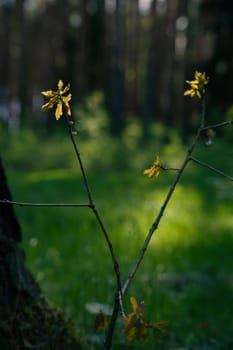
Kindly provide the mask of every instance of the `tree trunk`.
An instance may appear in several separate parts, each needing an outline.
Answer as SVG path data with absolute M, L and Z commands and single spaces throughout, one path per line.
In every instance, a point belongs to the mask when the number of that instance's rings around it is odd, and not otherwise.
M 124 126 L 125 99 L 125 54 L 124 50 L 125 30 L 125 13 L 124 2 L 121 0 L 116 0 L 116 7 L 114 15 L 113 41 L 112 48 L 111 58 L 112 58 L 111 76 L 110 99 L 110 108 L 112 117 L 111 124 L 111 129 L 112 135 L 117 137 L 121 136 Z
M 22 238 L 21 229 L 11 204 L 0 204 L 0 350 L 33 349 L 37 348 L 44 349 L 71 349 L 84 349 L 83 342 L 79 336 L 75 336 L 73 331 L 65 320 L 61 312 L 49 305 L 44 298 L 39 286 L 33 278 L 25 263 L 25 257 L 24 253 L 19 246 Z M 0 199 L 4 199 L 11 200 L 11 195 L 8 186 L 3 166 L 0 158 Z

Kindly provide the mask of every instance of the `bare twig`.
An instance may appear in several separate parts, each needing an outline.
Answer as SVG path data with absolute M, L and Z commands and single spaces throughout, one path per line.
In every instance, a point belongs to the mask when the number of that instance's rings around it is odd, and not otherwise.
M 205 95 L 202 97 L 202 105 L 201 116 L 201 120 L 200 127 L 203 129 L 205 126 L 205 120 L 206 110 Z
M 97 209 L 94 204 L 92 207 L 91 207 L 98 222 L 101 228 L 108 246 L 112 259 L 114 267 L 114 271 L 116 276 L 118 289 L 117 295 L 122 301 L 122 297 L 121 292 L 122 288 L 120 276 L 120 271 L 118 262 L 110 239 L 106 229 L 101 218 Z M 121 312 L 124 313 L 123 309 L 121 309 Z M 120 304 L 121 306 L 123 305 L 121 304 Z
M 111 317 L 110 322 L 108 329 L 107 334 L 105 338 L 104 345 L 104 350 L 110 350 L 111 348 L 113 335 L 117 318 L 120 308 L 120 302 L 119 295 L 118 291 L 115 295 L 114 305 L 113 310 Z
M 200 165 L 211 170 L 220 175 L 226 178 L 231 181 L 233 181 L 233 177 L 230 176 L 215 168 L 197 159 L 192 156 L 191 155 L 190 160 L 191 160 Z
M 181 168 L 176 168 L 170 167 L 160 166 L 161 169 L 167 171 L 179 171 L 180 169 Z
M 91 192 L 89 184 L 87 177 L 82 160 L 78 149 L 77 143 L 74 137 L 73 133 L 72 124 L 71 124 L 68 116 L 66 116 L 66 118 L 68 125 L 69 133 L 75 152 L 76 156 L 78 160 L 81 171 L 85 186 L 89 201 L 89 202 L 91 206 L 93 205 L 93 201 Z
M 121 310 L 121 314 L 125 314 L 124 313 L 122 302 L 122 287 L 121 282 L 119 265 L 108 233 L 99 213 L 95 205 L 91 192 L 86 173 L 79 151 L 78 146 L 74 137 L 73 133 L 72 124 L 67 116 L 67 120 L 68 124 L 70 137 L 79 163 L 85 185 L 90 204 L 90 206 L 103 233 L 110 252 L 114 268 L 114 272 L 116 277 L 117 287 L 117 291 L 115 297 L 113 312 L 111 316 L 110 325 L 106 337 L 104 345 L 104 349 L 109 350 L 111 347 L 113 334 L 117 317 L 119 310 Z
M 228 120 L 230 121 L 227 121 L 220 123 L 215 124 L 207 126 L 202 128 L 202 132 L 203 131 L 211 129 L 214 129 L 222 127 L 233 124 L 233 120 Z
M 123 286 L 122 291 L 123 296 L 128 289 L 134 276 L 140 265 L 151 239 L 153 234 L 157 229 L 162 218 L 166 208 L 172 195 L 179 180 L 190 159 L 188 155 L 185 159 L 181 167 L 178 172 L 172 185 L 170 188 L 168 193 L 162 206 L 158 215 L 154 221 L 147 235 L 142 248 L 129 275 Z
M 177 174 L 169 190 L 162 206 L 147 235 L 146 238 L 133 267 L 124 284 L 122 290 L 122 292 L 123 296 L 128 289 L 134 276 L 136 273 L 141 263 L 145 253 L 147 249 L 151 239 L 155 231 L 156 231 L 163 216 L 166 208 L 175 189 L 179 181 L 181 176 L 187 165 L 190 160 L 191 155 L 194 149 L 198 142 L 202 129 L 202 128 L 198 129 L 198 130 L 193 142 L 187 152 L 187 154 L 183 162 L 183 163 L 179 169 Z
M 2 204 L 10 204 L 19 206 L 44 207 L 90 207 L 92 206 L 88 203 L 39 203 L 25 202 L 11 201 L 6 199 L 2 199 L 0 202 Z
M 201 134 L 204 131 L 210 129 L 222 127 L 233 123 L 233 121 L 229 121 L 205 127 L 205 100 L 203 97 L 202 103 L 201 120 L 200 127 L 197 132 L 192 144 L 188 150 L 185 158 L 180 168 L 171 168 L 166 170 L 177 170 L 178 172 L 170 188 L 163 204 L 147 235 L 142 248 L 139 253 L 134 265 L 123 286 L 122 291 L 123 296 L 128 289 L 134 276 L 140 265 L 152 237 L 154 233 L 157 229 L 162 218 L 168 203 L 182 174 L 190 160 L 194 161 L 200 165 L 205 167 L 227 178 L 232 181 L 232 177 L 227 175 L 224 173 L 204 163 L 199 161 L 192 156 L 193 151 L 197 144 Z

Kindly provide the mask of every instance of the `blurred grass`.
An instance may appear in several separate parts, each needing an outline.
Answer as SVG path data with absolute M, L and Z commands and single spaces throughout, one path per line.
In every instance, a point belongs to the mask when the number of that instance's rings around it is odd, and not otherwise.
M 233 305 L 232 301 L 233 291 L 233 198 L 232 183 L 206 169 L 190 164 L 176 189 L 159 228 L 153 238 L 140 268 L 125 298 L 126 312 L 131 312 L 129 298 L 132 294 L 139 300 L 145 300 L 147 317 L 154 321 L 169 320 L 168 335 L 159 348 L 151 340 L 133 345 L 132 349 L 233 349 Z M 141 131 L 138 124 L 130 124 L 120 141 L 112 139 L 103 131 L 90 127 L 91 134 L 77 138 L 95 200 L 111 238 L 120 265 L 122 280 L 126 279 L 148 231 L 160 208 L 175 174 L 166 172 L 158 179 L 151 180 L 142 175 L 144 168 L 152 164 L 155 152 L 159 154 L 165 165 L 179 166 L 185 154 L 185 148 L 180 141 L 179 134 L 173 130 L 166 131 L 160 124 L 153 127 L 154 138 L 145 144 L 140 141 Z M 69 316 L 73 317 L 91 338 L 96 340 L 93 328 L 94 316 L 85 309 L 88 303 L 95 302 L 112 305 L 114 295 L 115 281 L 111 259 L 102 234 L 90 210 L 86 208 L 41 208 L 15 207 L 16 211 L 23 229 L 24 239 L 23 243 L 29 266 L 48 298 L 62 307 Z M 3 127 L 1 132 L 1 153 L 8 175 L 11 190 L 15 200 L 39 202 L 86 202 L 86 196 L 81 177 L 68 136 L 58 132 L 49 136 L 35 134 L 29 130 L 23 130 L 19 135 L 7 136 Z M 194 155 L 231 175 L 233 171 L 232 148 L 223 132 L 209 148 L 201 142 Z M 125 338 L 122 332 L 123 321 L 119 320 L 114 342 L 114 349 L 124 349 Z

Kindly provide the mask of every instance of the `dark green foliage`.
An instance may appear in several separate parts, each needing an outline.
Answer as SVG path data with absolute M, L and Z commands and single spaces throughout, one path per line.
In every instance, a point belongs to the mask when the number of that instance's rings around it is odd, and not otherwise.
M 233 266 L 232 253 L 233 248 L 232 227 L 232 183 L 194 164 L 190 164 L 175 192 L 159 231 L 153 239 L 138 274 L 125 298 L 126 313 L 130 311 L 128 300 L 132 294 L 140 301 L 144 299 L 149 320 L 169 320 L 168 335 L 164 340 L 165 344 L 156 345 L 159 350 L 178 347 L 211 349 L 232 349 L 232 283 L 231 274 Z M 89 210 L 85 208 L 17 208 L 17 213 L 23 228 L 24 236 L 23 244 L 27 254 L 29 265 L 46 295 L 65 310 L 65 312 L 83 326 L 88 339 L 100 350 L 103 337 L 101 332 L 95 333 L 93 328 L 95 317 L 87 311 L 86 307 L 89 302 L 105 303 L 111 307 L 113 299 L 112 291 L 115 285 L 109 254 L 100 231 Z M 122 280 L 126 278 L 151 223 L 159 208 L 173 177 L 172 173 L 162 173 L 159 179 L 151 181 L 142 175 L 144 169 L 149 166 L 162 136 L 161 126 L 155 125 L 155 130 L 157 137 L 145 147 L 138 145 L 136 134 L 128 133 L 127 137 L 118 143 L 105 136 L 81 142 L 81 152 L 86 158 L 90 183 L 105 223 L 109 230 L 121 268 Z M 85 200 L 81 177 L 70 157 L 67 137 L 59 138 L 61 157 L 57 148 L 57 138 L 26 144 L 27 132 L 23 138 L 12 139 L 6 154 L 8 155 L 7 163 L 10 170 L 9 179 L 15 200 L 46 202 L 79 202 Z M 217 133 L 212 147 L 207 147 L 203 139 L 194 156 L 232 175 L 232 151 Z M 158 152 L 165 166 L 179 166 L 185 150 L 179 141 L 178 133 L 169 131 L 169 143 L 161 145 Z M 115 333 L 113 349 L 126 349 L 125 336 L 122 332 L 123 322 L 119 319 Z M 152 349 L 156 348 L 152 340 L 133 345 L 133 350 Z M 21 155 L 14 152 L 19 145 Z M 19 166 L 24 162 L 27 168 Z

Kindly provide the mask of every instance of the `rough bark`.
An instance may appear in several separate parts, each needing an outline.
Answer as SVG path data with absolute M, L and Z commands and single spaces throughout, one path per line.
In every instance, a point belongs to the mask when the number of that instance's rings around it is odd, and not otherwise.
M 0 350 L 33 349 L 54 349 L 58 350 L 63 349 L 84 349 L 83 342 L 80 335 L 74 335 L 74 330 L 70 323 L 65 320 L 62 313 L 55 308 L 48 304 L 43 295 L 39 286 L 34 279 L 27 266 L 25 260 L 25 256 L 19 244 L 22 239 L 22 234 L 20 226 L 11 204 L 0 204 Z M 0 158 L 0 199 L 6 199 L 11 200 L 11 195 L 7 184 L 7 180 L 2 163 Z

